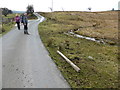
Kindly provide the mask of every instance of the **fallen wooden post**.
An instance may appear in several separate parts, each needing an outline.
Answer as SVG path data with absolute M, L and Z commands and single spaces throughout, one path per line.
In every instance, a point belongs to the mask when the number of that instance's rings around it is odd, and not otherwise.
M 78 67 L 72 62 L 64 55 L 59 51 L 56 52 L 61 55 L 73 68 L 78 72 L 80 71 L 80 68 Z

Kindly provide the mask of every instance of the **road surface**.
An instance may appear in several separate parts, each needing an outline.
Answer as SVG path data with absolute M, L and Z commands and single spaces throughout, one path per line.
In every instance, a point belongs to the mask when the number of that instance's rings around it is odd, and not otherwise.
M 57 68 L 53 61 L 50 57 L 41 40 L 38 33 L 38 24 L 44 20 L 45 19 L 37 14 L 36 15 L 38 16 L 38 20 L 33 20 L 29 21 L 29 25 L 28 30 L 30 34 L 31 35 L 24 35 L 23 32 L 23 26 L 21 26 L 21 30 L 19 30 L 16 28 L 15 28 L 5 35 L 3 36 L 2 41 L 2 88 L 70 88 L 70 87 Z

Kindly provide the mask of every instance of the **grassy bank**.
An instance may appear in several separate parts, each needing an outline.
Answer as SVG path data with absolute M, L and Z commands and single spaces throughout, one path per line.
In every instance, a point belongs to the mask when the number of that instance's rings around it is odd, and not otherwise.
M 56 12 L 52 14 L 46 13 L 48 14 L 44 15 L 49 17 L 49 19 L 54 20 L 58 20 L 56 21 L 63 23 L 64 21 L 64 24 L 68 24 L 74 26 L 74 28 L 72 28 L 76 34 L 79 34 L 84 36 L 91 37 L 98 39 L 102 39 L 107 43 L 112 43 L 117 44 L 118 38 L 118 16 L 117 18 L 118 12 L 116 11 L 110 11 L 112 12 L 108 11 L 110 12 L 92 12 L 94 13 L 88 12 L 64 12 L 66 13 L 60 12 Z M 57 13 L 57 17 L 56 15 Z
M 9 14 L 6 16 L 2 15 L 3 18 L 14 18 L 16 14 Z
M 65 34 L 64 33 L 70 30 L 74 30 L 84 26 L 84 27 L 89 26 L 92 24 L 88 22 L 87 21 L 88 17 L 87 19 L 81 17 L 87 14 L 92 18 L 94 13 L 80 12 L 55 12 L 53 13 L 39 13 L 42 15 L 46 17 L 48 19 L 40 24 L 39 27 L 39 33 L 44 44 L 45 45 L 54 61 L 62 73 L 65 78 L 71 86 L 73 88 L 117 88 L 118 84 L 118 63 L 117 59 L 118 53 L 117 55 L 118 50 L 116 46 L 105 45 L 87 40 L 78 38 L 73 36 L 69 36 Z M 58 50 L 59 50 L 81 69 L 80 73 L 78 73 L 62 58 L 55 52 Z M 111 37 L 107 39 L 114 38 L 113 35 L 115 33 L 112 29 L 111 36 Z M 97 38 L 101 38 L 96 35 L 98 33 L 94 32 L 94 35 L 91 35 L 93 38 L 95 34 L 96 36 Z M 106 32 L 105 29 L 102 29 L 101 32 Z M 87 35 L 85 32 L 84 35 Z M 98 15 L 100 14 L 98 13 L 97 13 Z M 100 21 L 102 21 L 101 18 Z M 100 22 L 98 21 L 97 21 L 98 23 Z M 105 34 L 104 34 L 105 36 L 107 35 Z M 109 18 L 109 13 L 108 16 Z M 80 14 L 80 18 L 79 16 Z
M 29 14 L 28 17 L 29 20 L 37 19 L 37 17 L 33 14 Z
M 15 24 L 14 22 L 9 22 L 11 23 L 3 24 L 2 26 L 2 30 L 0 34 L 4 35 L 12 29 Z
M 8 22 L 3 22 L 0 28 L 1 28 L 0 31 L 0 36 L 4 35 L 5 34 L 11 30 L 15 24 L 15 22 L 9 21 L 11 22 L 6 21 Z M 2 15 L 2 17 L 7 19 L 7 18 L 11 18 L 12 20 L 15 16 L 15 14 L 9 14 L 9 16 L 8 14 L 6 18 L 4 15 Z

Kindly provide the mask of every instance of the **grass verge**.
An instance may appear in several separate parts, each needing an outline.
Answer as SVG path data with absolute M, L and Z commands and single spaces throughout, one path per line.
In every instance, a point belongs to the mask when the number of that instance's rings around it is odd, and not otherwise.
M 12 29 L 15 24 L 15 22 L 9 21 L 11 22 L 5 21 L 7 22 L 2 23 L 0 27 L 1 28 L 0 31 L 0 36 L 3 36 L 4 35 Z M 2 14 L 2 18 L 8 18 L 9 20 L 9 18 L 13 20 L 15 16 L 15 14 L 8 14 L 7 17 L 6 17 L 3 15 Z
M 73 15 L 74 15 L 77 13 L 82 13 L 80 12 L 55 12 L 53 13 L 39 13 L 42 15 L 46 17 L 48 19 L 40 24 L 39 27 L 39 33 L 42 40 L 44 44 L 48 51 L 49 51 L 50 55 L 65 78 L 68 82 L 72 88 L 117 88 L 118 86 L 118 62 L 117 58 L 118 54 L 118 50 L 117 46 L 113 46 L 105 45 L 87 40 L 63 34 L 69 30 L 75 29 L 82 26 L 79 26 L 82 21 L 87 20 L 82 18 L 78 18 L 76 14 L 75 18 Z M 62 57 L 57 54 L 56 50 L 59 50 L 81 69 L 80 73 L 77 73 Z M 84 23 L 88 25 L 88 22 Z
M 28 17 L 29 20 L 37 19 L 37 17 L 33 14 L 29 14 Z
M 0 34 L 1 34 L 1 36 L 5 35 L 7 33 L 12 29 L 15 24 L 14 22 L 9 22 L 11 23 L 4 24 L 2 25 L 2 29 L 0 30 L 2 30 Z
M 3 18 L 14 18 L 16 14 L 15 13 L 13 14 L 9 14 L 6 16 L 2 15 Z

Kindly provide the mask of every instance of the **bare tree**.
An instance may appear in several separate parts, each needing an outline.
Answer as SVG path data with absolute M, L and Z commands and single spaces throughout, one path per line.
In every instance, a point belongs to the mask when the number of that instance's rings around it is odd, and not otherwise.
M 34 13 L 34 9 L 33 5 L 28 5 L 27 8 L 27 14 L 33 14 Z
M 2 9 L 2 13 L 5 17 L 6 16 L 9 14 L 13 13 L 12 10 L 7 9 L 9 8 L 0 8 Z

